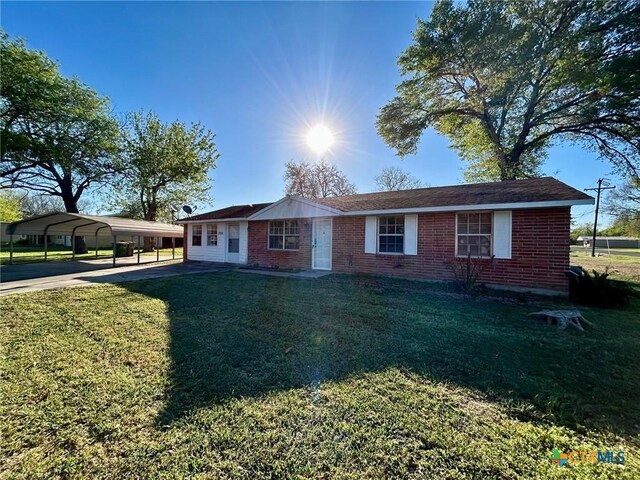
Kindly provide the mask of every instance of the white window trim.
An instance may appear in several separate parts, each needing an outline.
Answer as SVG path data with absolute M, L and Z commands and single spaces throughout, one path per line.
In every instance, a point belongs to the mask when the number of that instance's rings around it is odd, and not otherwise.
M 406 220 L 405 215 L 397 214 L 390 214 L 388 215 L 381 215 L 377 216 L 376 229 L 376 252 L 378 255 L 401 256 L 405 256 L 406 238 L 406 231 L 402 235 L 396 234 L 382 234 L 385 236 L 402 236 L 403 240 L 403 252 L 380 252 L 380 219 L 383 217 L 403 217 L 403 231 L 404 231 Z
M 191 239 L 190 245 L 191 247 L 198 248 L 202 247 L 202 225 L 197 225 L 193 225 L 191 229 L 191 236 L 190 241 Z M 193 240 L 194 236 L 199 236 L 200 238 L 200 244 L 198 245 L 194 245 Z M 200 227 L 201 230 L 199 235 L 195 235 L 194 229 L 196 226 Z
M 491 234 L 489 234 L 490 238 L 490 256 L 471 256 L 471 258 L 479 259 L 483 260 L 488 259 L 492 259 L 494 256 L 493 248 L 494 232 L 494 218 L 493 211 L 481 210 L 477 210 L 473 211 L 464 211 L 456 212 L 455 217 L 455 258 L 467 258 L 468 255 L 460 255 L 458 252 L 458 214 L 468 215 L 478 213 L 491 213 Z M 477 234 L 477 236 L 487 235 L 485 234 Z
M 206 232 L 205 239 L 206 237 L 206 245 L 204 246 L 211 247 L 217 247 L 218 245 L 219 237 L 218 224 L 216 223 L 209 223 L 204 225 Z M 210 244 L 209 242 L 209 238 L 211 235 L 215 235 L 215 244 Z M 211 226 L 215 227 L 215 234 L 210 234 L 209 231 L 209 227 Z
M 267 249 L 273 251 L 296 252 L 300 250 L 300 241 L 301 237 L 300 230 L 301 226 L 300 224 L 300 220 L 296 218 L 290 219 L 278 219 L 268 220 L 267 229 Z M 283 235 L 282 233 L 283 240 L 283 248 L 271 248 L 270 245 L 270 237 L 272 236 L 270 232 L 270 224 L 273 222 L 283 222 Z M 284 221 L 296 221 L 298 225 L 298 235 L 290 234 L 288 235 L 284 231 Z M 286 238 L 287 236 L 291 237 L 296 236 L 298 237 L 298 249 L 290 249 L 284 248 L 286 244 Z

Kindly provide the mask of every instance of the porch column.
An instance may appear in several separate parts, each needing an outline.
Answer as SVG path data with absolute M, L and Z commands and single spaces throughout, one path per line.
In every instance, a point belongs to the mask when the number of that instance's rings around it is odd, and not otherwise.
M 139 234 L 137 237 L 137 264 L 140 264 L 140 259 L 141 241 L 141 237 Z
M 175 237 L 172 237 L 172 259 L 175 259 Z

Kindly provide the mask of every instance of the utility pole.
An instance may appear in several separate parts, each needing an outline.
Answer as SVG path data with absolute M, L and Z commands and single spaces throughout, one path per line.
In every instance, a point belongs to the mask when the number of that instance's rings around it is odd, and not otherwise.
M 598 181 L 598 188 L 588 188 L 584 190 L 589 191 L 597 191 L 596 205 L 595 210 L 595 215 L 593 231 L 592 242 L 592 251 L 591 256 L 595 257 L 596 240 L 597 226 L 601 191 L 604 190 L 614 189 L 616 187 L 605 185 L 603 188 L 602 184 L 607 181 L 601 177 Z

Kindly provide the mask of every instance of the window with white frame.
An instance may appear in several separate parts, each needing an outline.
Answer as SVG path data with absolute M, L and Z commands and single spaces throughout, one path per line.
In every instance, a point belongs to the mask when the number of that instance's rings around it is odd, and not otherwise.
M 197 224 L 193 224 L 192 227 L 192 246 L 201 246 L 202 244 L 202 225 Z
M 470 255 L 472 257 L 490 257 L 492 246 L 492 212 L 476 212 L 474 213 L 457 213 L 457 255 L 466 257 Z
M 404 226 L 404 216 L 382 216 L 378 218 L 378 253 L 404 253 L 404 235 L 405 231 Z
M 299 229 L 297 220 L 276 220 L 269 222 L 269 236 L 268 241 L 269 249 L 282 250 L 299 250 Z
M 218 240 L 217 224 L 207 224 L 207 246 L 217 246 Z

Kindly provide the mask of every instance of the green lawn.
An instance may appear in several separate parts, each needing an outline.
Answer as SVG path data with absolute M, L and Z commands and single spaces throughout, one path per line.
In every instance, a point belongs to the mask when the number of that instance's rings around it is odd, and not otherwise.
M 608 270 L 611 274 L 613 278 L 618 278 L 624 280 L 629 280 L 640 283 L 640 256 L 630 255 L 615 255 L 601 254 L 600 256 L 592 257 L 590 251 L 578 250 L 572 250 L 570 256 L 570 263 L 573 265 L 579 265 L 589 271 L 594 270 L 601 272 Z M 633 249 L 626 249 L 631 253 Z
M 212 478 L 640 478 L 640 300 L 625 311 L 581 309 L 596 326 L 584 334 L 563 331 L 526 317 L 540 306 L 469 299 L 450 294 L 444 285 L 339 274 L 309 281 L 229 272 L 158 279 L 132 283 L 40 292 L 2 298 L 0 345 L 0 478 L 180 478 L 206 476 Z M 548 459 L 555 447 L 561 450 L 624 450 L 626 465 L 578 463 L 560 468 Z
M 13 259 L 14 263 L 25 263 L 40 262 L 44 261 L 44 248 L 41 246 L 14 246 L 14 254 Z M 72 254 L 71 247 L 53 246 L 48 246 L 47 261 L 52 260 L 72 260 Z M 8 243 L 0 245 L 0 265 L 8 264 L 10 255 Z M 95 258 L 95 249 L 89 249 L 88 254 L 76 255 L 74 259 L 90 259 Z M 99 257 L 111 257 L 113 253 L 112 249 L 102 248 L 98 250 Z M 160 250 L 161 256 L 171 255 L 173 249 L 169 248 Z M 182 257 L 182 248 L 176 248 L 176 257 Z M 155 256 L 157 252 L 145 252 L 140 255 L 151 256 Z

